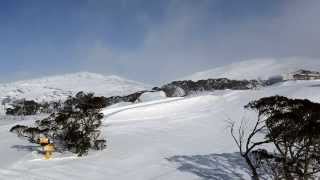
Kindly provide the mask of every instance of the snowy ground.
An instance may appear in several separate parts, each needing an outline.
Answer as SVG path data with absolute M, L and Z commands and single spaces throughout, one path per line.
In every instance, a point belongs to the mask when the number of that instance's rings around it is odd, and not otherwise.
M 0 179 L 14 179 L 59 180 L 63 179 L 74 180 L 86 179 L 103 180 L 107 179 L 118 180 L 166 180 L 221 179 L 249 179 L 247 168 L 236 152 L 237 151 L 227 129 L 227 119 L 239 120 L 243 117 L 254 120 L 255 114 L 244 110 L 243 106 L 252 100 L 262 97 L 278 94 L 298 98 L 306 98 L 320 103 L 320 81 L 291 81 L 258 90 L 242 91 L 218 91 L 193 97 L 166 99 L 119 107 L 107 108 L 102 111 L 105 115 L 102 130 L 108 142 L 108 148 L 103 151 L 92 151 L 87 157 L 77 158 L 70 154 L 56 155 L 55 159 L 47 161 L 43 160 L 35 152 L 37 147 L 17 138 L 14 134 L 9 134 L 8 129 L 17 123 L 30 123 L 35 119 L 19 120 L 10 120 L 10 124 L 3 119 L 0 123 L 0 154 L 1 158 L 0 167 Z

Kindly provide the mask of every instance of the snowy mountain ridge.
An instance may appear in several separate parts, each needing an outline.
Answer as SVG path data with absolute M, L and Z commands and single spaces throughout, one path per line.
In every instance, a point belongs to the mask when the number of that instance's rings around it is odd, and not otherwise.
M 46 101 L 62 99 L 79 91 L 92 92 L 96 93 L 98 95 L 108 96 L 121 95 L 125 95 L 131 93 L 149 88 L 149 86 L 145 84 L 122 78 L 114 75 L 110 76 L 105 76 L 100 74 L 85 72 L 81 72 L 77 73 L 52 76 L 28 80 L 24 80 L 11 83 L 0 84 L 0 98 L 8 97 L 20 99 L 19 98 L 33 99 L 39 101 L 46 100 Z
M 245 79 L 261 79 L 265 80 L 273 76 L 277 76 L 282 75 L 285 79 L 288 75 L 288 74 L 298 70 L 303 69 L 315 71 L 320 71 L 320 61 L 315 59 L 307 58 L 302 58 L 295 57 L 291 58 L 278 58 L 280 59 L 272 58 L 256 59 L 243 61 L 234 63 L 224 66 L 200 72 L 195 73 L 185 77 L 179 78 L 181 80 L 193 80 L 195 81 L 204 79 L 217 78 L 227 78 L 240 80 Z

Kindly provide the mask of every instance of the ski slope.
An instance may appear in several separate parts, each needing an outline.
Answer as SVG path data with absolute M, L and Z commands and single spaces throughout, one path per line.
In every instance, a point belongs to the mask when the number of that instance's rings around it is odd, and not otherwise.
M 91 151 L 87 157 L 77 158 L 70 154 L 56 154 L 53 160 L 45 161 L 33 152 L 36 148 L 31 144 L 19 139 L 13 134 L 8 133 L 8 129 L 16 123 L 30 123 L 34 120 L 13 121 L 9 124 L 4 122 L 0 127 L 0 142 L 1 146 L 0 153 L 1 158 L 0 167 L 0 179 L 59 180 L 63 179 L 72 180 L 103 180 L 107 179 L 118 180 L 188 180 L 211 179 L 250 179 L 247 168 L 236 152 L 237 151 L 227 129 L 229 119 L 239 121 L 244 117 L 248 119 L 255 119 L 255 113 L 243 110 L 243 106 L 252 100 L 271 95 L 283 95 L 294 98 L 307 98 L 313 101 L 320 102 L 320 81 L 290 81 L 257 90 L 239 91 L 224 90 L 205 94 L 198 96 L 182 98 L 164 99 L 119 107 L 103 109 L 104 116 L 102 130 L 108 142 L 108 148 L 103 151 Z

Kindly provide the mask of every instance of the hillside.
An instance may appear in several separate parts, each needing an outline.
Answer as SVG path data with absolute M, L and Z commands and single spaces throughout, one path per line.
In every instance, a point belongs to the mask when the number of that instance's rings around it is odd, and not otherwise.
M 267 79 L 270 77 L 280 75 L 285 76 L 289 73 L 296 71 L 300 69 L 305 69 L 309 70 L 320 71 L 320 61 L 312 59 L 304 58 L 289 58 L 275 59 L 257 59 L 238 62 L 229 65 L 208 70 L 200 72 L 195 73 L 178 79 L 183 80 L 194 80 L 194 81 L 203 79 L 216 78 L 244 79 Z
M 33 99 L 39 101 L 46 100 L 46 101 L 63 99 L 67 96 L 75 93 L 81 91 L 90 92 L 94 92 L 98 95 L 102 95 L 107 97 L 117 95 L 124 95 L 149 88 L 149 86 L 142 83 L 137 82 L 129 80 L 116 76 L 104 76 L 99 74 L 84 72 L 79 72 L 81 73 L 68 74 L 56 76 L 51 76 L 37 79 L 27 80 L 4 84 L 0 84 L 0 98 L 5 98 L 3 97 L 9 96 L 17 99 L 22 98 Z
M 55 158 L 50 161 L 41 161 L 41 156 L 35 153 L 35 146 L 17 138 L 14 134 L 9 134 L 8 129 L 18 122 L 12 120 L 10 124 L 4 123 L 0 128 L 0 143 L 2 147 L 0 151 L 2 159 L 0 166 L 0 179 L 17 179 L 24 178 L 37 180 L 48 179 L 52 180 L 65 179 L 95 179 L 102 180 L 106 178 L 118 180 L 133 179 L 139 180 L 156 179 L 162 180 L 175 179 L 183 180 L 200 179 L 220 179 L 227 180 L 243 178 L 249 179 L 245 165 L 238 155 L 234 144 L 227 129 L 228 119 L 239 120 L 243 117 L 254 119 L 256 115 L 252 112 L 245 112 L 242 107 L 251 100 L 266 96 L 278 94 L 298 98 L 307 98 L 313 101 L 320 102 L 320 81 L 313 81 L 291 81 L 258 90 L 235 91 L 227 90 L 213 92 L 205 95 L 185 98 L 171 98 L 121 107 L 107 108 L 103 111 L 105 115 L 102 130 L 108 142 L 108 148 L 103 151 L 93 151 L 86 157 L 78 158 L 73 155 L 55 153 Z M 24 124 L 31 124 L 34 120 L 24 120 Z
M 312 101 L 320 103 L 320 80 L 287 81 L 256 89 L 238 90 L 219 90 L 186 97 L 168 98 L 160 98 L 142 103 L 114 105 L 101 110 L 104 116 L 101 130 L 107 141 L 107 149 L 102 151 L 90 151 L 88 156 L 79 158 L 69 153 L 54 153 L 54 159 L 47 161 L 43 160 L 41 155 L 36 152 L 39 147 L 18 138 L 13 134 L 7 131 L 16 124 L 31 124 L 40 117 L 12 118 L 7 117 L 0 121 L 0 141 L 1 147 L 0 179 L 7 179 L 58 180 L 62 179 L 75 180 L 89 179 L 100 180 L 108 179 L 119 180 L 147 180 L 151 179 L 160 180 L 185 180 L 208 179 L 226 180 L 241 179 L 250 179 L 248 168 L 237 152 L 238 151 L 230 135 L 228 128 L 228 121 L 233 120 L 238 122 L 243 119 L 255 120 L 256 116 L 255 112 L 245 111 L 243 107 L 250 101 L 268 96 L 281 95 L 293 98 L 306 98 Z M 16 93 L 20 96 L 25 95 L 29 97 L 44 98 L 56 98 L 61 96 L 51 96 L 54 90 L 46 87 L 60 88 L 66 91 L 76 91 L 83 90 L 92 91 L 104 95 L 113 95 L 117 93 L 126 93 L 146 87 L 145 85 L 115 77 L 109 77 L 88 73 L 81 73 L 12 83 L 0 86 L 8 92 L 0 91 L 5 95 L 9 93 Z M 229 74 L 229 78 L 243 79 L 246 75 L 251 78 L 258 76 L 281 74 L 286 70 L 290 72 L 295 69 L 310 68 L 295 63 L 303 63 L 299 61 L 292 61 L 291 65 L 279 63 L 275 61 L 263 61 L 261 66 L 257 65 L 248 66 L 250 63 L 259 61 L 247 61 L 239 64 L 222 67 L 210 72 Z M 14 88 L 21 89 L 27 93 L 17 93 Z M 317 69 L 316 62 L 311 70 Z M 243 77 L 240 72 L 246 72 Z

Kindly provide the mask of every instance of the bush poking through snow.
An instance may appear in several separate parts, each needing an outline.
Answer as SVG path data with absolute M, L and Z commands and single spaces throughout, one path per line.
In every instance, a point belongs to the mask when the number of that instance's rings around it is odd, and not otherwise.
M 65 102 L 61 111 L 50 115 L 49 117 L 42 120 L 36 121 L 36 127 L 29 127 L 18 125 L 13 127 L 10 131 L 17 134 L 18 136 L 27 137 L 30 142 L 39 143 L 38 139 L 41 137 L 48 137 L 57 149 L 62 151 L 67 150 L 77 154 L 80 156 L 87 154 L 90 149 L 103 150 L 106 146 L 106 141 L 100 137 L 101 133 L 99 129 L 103 115 L 99 111 L 106 106 L 105 99 L 104 97 L 96 97 L 91 93 L 87 94 L 80 92 L 74 97 L 69 97 Z
M 48 102 L 43 102 L 39 103 L 32 100 L 19 99 L 12 102 L 11 101 L 10 106 L 12 107 L 6 108 L 6 115 L 21 116 L 21 115 L 26 116 L 35 115 L 39 113 L 44 113 L 49 114 L 55 112 L 57 112 L 62 109 L 62 102 L 59 101 L 55 102 L 54 101 Z
M 40 104 L 32 100 L 28 100 L 22 99 L 21 100 L 17 100 L 11 104 L 12 108 L 8 108 L 6 111 L 6 114 L 9 115 L 34 115 L 38 112 L 40 108 Z
M 96 140 L 94 143 L 94 148 L 97 150 L 102 150 L 106 148 L 106 140 L 102 140 L 104 139 L 100 140 Z
M 16 125 L 10 129 L 10 132 L 17 134 L 19 137 L 22 137 L 24 133 L 24 131 L 29 127 L 21 125 L 20 125 Z

